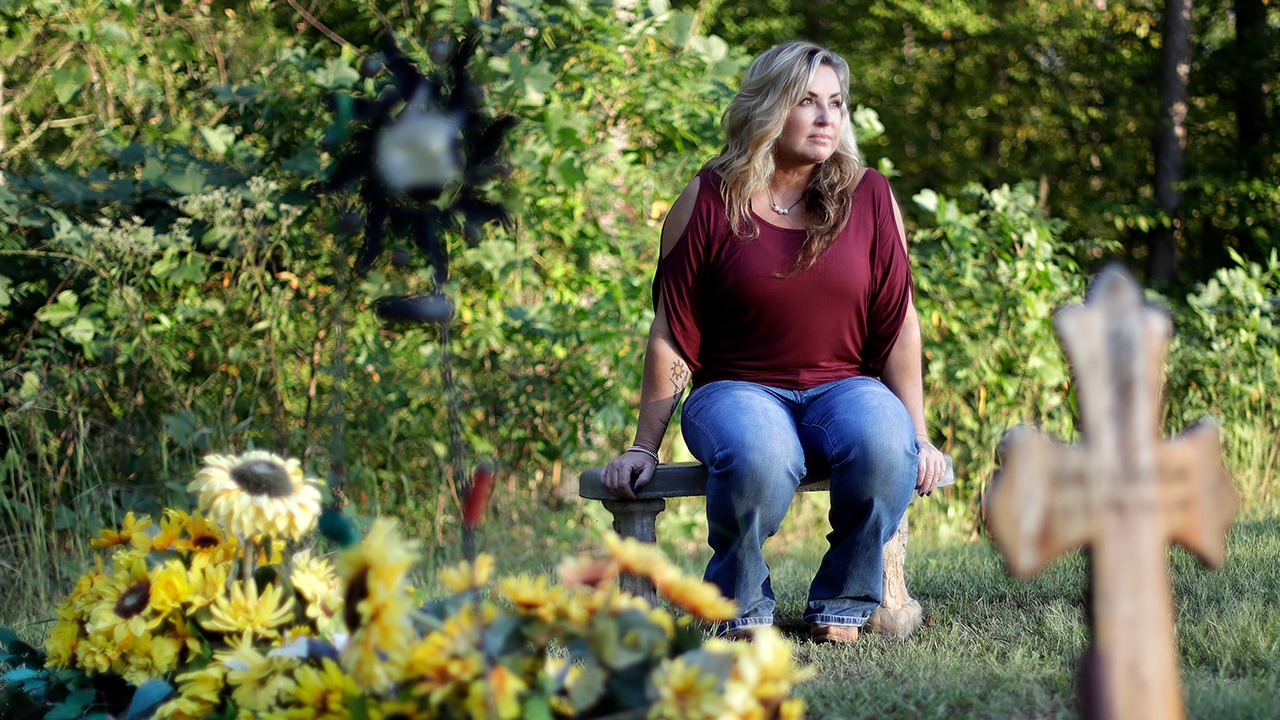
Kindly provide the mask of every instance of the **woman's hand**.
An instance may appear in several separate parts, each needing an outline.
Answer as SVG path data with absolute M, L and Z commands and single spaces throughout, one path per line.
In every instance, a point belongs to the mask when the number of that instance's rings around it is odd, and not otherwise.
M 919 457 L 916 491 L 921 496 L 929 495 L 945 477 L 947 468 L 946 456 L 923 436 L 917 436 L 920 444 L 918 459 Z
M 651 479 L 658 463 L 656 453 L 634 446 L 607 464 L 602 472 L 602 485 L 619 498 L 635 499 L 635 490 L 646 485 Z

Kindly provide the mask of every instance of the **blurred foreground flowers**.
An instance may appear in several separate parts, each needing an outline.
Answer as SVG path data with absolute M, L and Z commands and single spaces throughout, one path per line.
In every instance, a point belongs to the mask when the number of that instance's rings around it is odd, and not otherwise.
M 9 634 L 0 661 L 16 667 L 3 677 L 23 690 L 30 705 L 64 717 L 195 718 L 486 718 L 802 718 L 803 703 L 789 696 L 810 671 L 793 665 L 790 648 L 774 628 L 761 628 L 751 644 L 703 638 L 705 626 L 735 617 L 736 607 L 711 586 L 684 574 L 655 547 L 609 533 L 602 539 L 606 553 L 566 558 L 559 566 L 556 579 L 524 574 L 494 580 L 495 559 L 488 554 L 439 572 L 448 595 L 422 605 L 407 586 L 420 549 L 391 518 L 376 518 L 364 538 L 328 555 L 317 554 L 314 537 L 320 514 L 318 481 L 304 476 L 297 461 L 257 451 L 240 456 L 210 456 L 189 489 L 198 495 L 197 513 L 169 509 L 157 520 L 127 516 L 122 527 L 105 531 L 94 544 L 111 549 L 111 557 L 83 576 L 57 613 L 57 623 L 47 636 L 41 669 L 14 648 L 21 644 Z M 615 578 L 625 572 L 648 578 L 671 609 L 657 608 L 616 588 Z

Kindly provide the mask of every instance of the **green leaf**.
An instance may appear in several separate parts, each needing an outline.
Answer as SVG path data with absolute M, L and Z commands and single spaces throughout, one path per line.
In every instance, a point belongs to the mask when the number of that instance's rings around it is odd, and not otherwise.
M 171 169 L 163 175 L 163 182 L 175 191 L 184 195 L 192 195 L 200 192 L 208 182 L 206 175 L 195 163 L 189 163 L 180 169 Z
M 55 303 L 44 307 L 36 312 L 36 318 L 55 327 L 61 327 L 76 318 L 79 314 L 79 299 L 75 292 L 66 289 L 59 294 Z
M 74 691 L 65 699 L 44 716 L 45 720 L 73 720 L 80 717 L 83 713 L 85 708 L 92 704 L 96 698 L 96 691 L 90 688 Z
M 553 716 L 549 698 L 541 694 L 536 694 L 528 697 L 523 701 L 521 717 L 525 720 L 552 720 Z
M 606 675 L 603 669 L 591 662 L 580 665 L 579 675 L 569 689 L 568 696 L 575 713 L 581 713 L 597 704 L 604 693 L 605 689 Z
M 326 62 L 325 67 L 312 71 L 312 78 L 318 85 L 331 90 L 351 87 L 361 78 L 358 71 L 347 58 L 332 58 Z
M 21 388 L 19 392 L 19 397 L 25 401 L 35 398 L 39 392 L 41 385 L 40 375 L 33 371 L 28 371 L 23 374 L 23 380 Z
M 675 46 L 682 48 L 687 46 L 691 39 L 694 23 L 694 18 L 692 14 L 687 12 L 678 12 L 672 16 L 667 26 L 668 37 Z
M 60 104 L 65 106 L 73 100 L 81 91 L 87 83 L 89 76 L 89 69 L 87 65 L 80 63 L 52 70 L 49 74 L 54 84 L 55 96 Z
M 20 667 L 0 675 L 0 681 L 8 683 L 18 683 L 36 677 L 41 674 L 41 671 L 25 667 Z
M 122 720 L 145 720 L 153 715 L 156 709 L 169 697 L 174 694 L 174 687 L 167 682 L 159 679 L 155 679 L 144 682 L 137 689 Z
M 916 194 L 913 199 L 917 206 L 930 213 L 937 213 L 940 201 L 940 197 L 933 189 L 925 188 Z
M 199 128 L 199 133 L 208 145 L 215 156 L 223 157 L 235 142 L 236 138 L 235 128 L 225 125 L 219 125 L 211 128 Z
M 68 339 L 83 347 L 91 344 L 98 331 L 98 327 L 94 320 L 90 318 L 81 316 L 76 318 L 73 322 L 61 329 L 61 334 Z

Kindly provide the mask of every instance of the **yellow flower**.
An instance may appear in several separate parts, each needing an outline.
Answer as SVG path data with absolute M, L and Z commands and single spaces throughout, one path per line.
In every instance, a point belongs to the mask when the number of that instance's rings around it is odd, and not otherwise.
M 497 665 L 488 671 L 485 681 L 470 684 L 465 702 L 465 706 L 472 718 L 492 718 L 496 717 L 501 720 L 515 720 L 521 716 L 520 694 L 528 688 L 527 683 L 519 676 L 501 665 Z
M 488 582 L 495 566 L 494 557 L 486 553 L 482 553 L 477 556 L 474 564 L 464 561 L 453 568 L 446 568 L 440 571 L 439 576 L 441 583 L 450 591 L 454 593 L 461 593 L 480 588 Z
M 728 684 L 739 688 L 760 703 L 771 706 L 778 704 L 788 697 L 797 684 L 811 678 L 815 671 L 810 667 L 796 667 L 792 660 L 791 648 L 778 630 L 770 625 L 755 629 L 751 643 L 726 643 L 737 659 Z M 708 642 L 708 647 L 718 647 L 720 640 L 713 644 Z M 732 694 L 728 688 L 725 695 Z
M 201 619 L 199 624 L 207 630 L 238 635 L 247 632 L 259 637 L 275 639 L 281 637 L 277 628 L 293 620 L 294 602 L 293 597 L 283 597 L 283 586 L 274 583 L 260 594 L 254 580 L 249 579 L 247 583 L 237 582 L 232 584 L 229 596 L 221 595 L 215 597 L 210 608 L 210 617 Z
M 47 654 L 47 665 L 56 668 L 69 668 L 75 659 L 76 648 L 81 639 L 81 623 L 73 619 L 61 619 L 46 637 L 44 646 Z
M 189 593 L 186 599 L 187 614 L 190 615 L 205 607 L 212 605 L 216 599 L 224 597 L 227 591 L 228 577 L 232 569 L 232 564 L 229 560 L 216 563 L 193 564 L 188 574 L 188 583 Z
M 484 668 L 484 658 L 477 647 L 476 638 L 461 638 L 447 631 L 432 631 L 412 645 L 406 665 L 405 676 L 413 681 L 411 693 L 420 697 L 433 697 L 442 689 L 458 683 L 468 683 L 480 676 Z
M 79 578 L 75 587 L 65 602 L 63 607 L 70 616 L 80 620 L 88 618 L 93 609 L 99 604 L 103 590 L 109 584 L 110 578 L 104 571 L 102 557 L 95 557 L 95 568 L 87 572 Z
M 153 720 L 202 720 L 213 715 L 221 702 L 220 697 L 226 682 L 226 667 L 219 663 L 212 663 L 201 669 L 177 675 L 178 694 L 170 699 L 158 708 L 153 716 Z
M 734 601 L 724 598 L 717 587 L 700 579 L 682 574 L 672 574 L 654 582 L 658 592 L 684 611 L 701 619 L 713 622 L 722 622 L 737 618 L 739 609 Z
M 190 565 L 194 569 L 209 565 L 214 565 L 233 560 L 239 553 L 239 543 L 235 537 L 229 535 L 203 515 L 196 513 L 185 518 L 182 524 L 182 534 L 173 541 L 174 549 L 190 553 Z
M 406 639 L 413 632 L 410 620 L 411 599 L 405 587 L 407 574 L 418 557 L 417 543 L 402 538 L 393 519 L 377 518 L 361 544 L 343 552 L 340 557 L 341 573 L 346 581 L 343 616 L 351 635 L 341 654 L 342 664 L 365 690 L 383 691 L 397 679 L 407 653 Z
M 272 453 L 254 450 L 239 457 L 212 455 L 206 457 L 204 466 L 187 488 L 197 493 L 200 510 L 241 537 L 265 535 L 298 539 L 315 528 L 320 512 L 320 494 L 317 479 L 305 477 L 298 460 L 282 458 Z
M 166 675 L 178 667 L 182 645 L 178 639 L 161 635 L 145 635 L 128 641 L 121 659 L 124 667 L 119 670 L 120 675 L 131 684 L 140 685 L 148 680 Z
M 436 715 L 426 711 L 415 703 L 396 700 L 387 700 L 373 704 L 369 709 L 368 714 L 369 720 L 428 720 Z M 482 715 L 472 717 L 486 717 Z
M 163 551 L 175 549 L 175 544 L 185 527 L 189 516 L 181 510 L 166 508 L 161 519 L 158 533 L 151 539 L 151 548 L 155 551 Z
M 499 594 L 517 608 L 520 613 L 535 616 L 546 622 L 550 622 L 555 616 L 559 599 L 565 594 L 563 588 L 551 587 L 546 576 L 532 576 L 522 573 L 512 578 L 506 578 L 499 582 L 497 590 Z
M 314 557 L 309 549 L 295 554 L 291 560 L 290 566 L 289 581 L 304 605 L 305 614 L 323 634 L 330 634 L 337 629 L 343 607 L 342 585 L 334 570 L 332 563 L 327 559 Z
M 178 609 L 191 593 L 188 571 L 181 561 L 175 559 L 168 561 L 151 572 L 151 578 L 150 599 L 152 607 L 158 612 L 163 614 Z
M 322 658 L 321 667 L 317 668 L 307 665 L 300 666 L 294 671 L 295 689 L 285 697 L 285 707 L 263 716 L 262 720 L 309 720 L 321 718 L 336 720 L 349 720 L 348 700 L 361 694 L 353 680 L 330 658 Z
M 122 651 L 117 643 L 110 634 L 98 632 L 89 634 L 75 645 L 76 666 L 91 674 L 100 674 L 108 672 L 121 655 Z
M 621 571 L 637 576 L 650 578 L 657 582 L 680 573 L 679 569 L 670 562 L 660 548 L 653 544 L 642 542 L 632 537 L 622 538 L 616 532 L 608 531 L 603 535 L 603 541 L 612 558 L 618 562 Z
M 232 688 L 232 699 L 241 710 L 258 713 L 268 710 L 277 704 L 281 698 L 295 692 L 297 684 L 291 673 L 304 662 L 298 658 L 285 655 L 262 655 L 253 647 L 251 636 L 246 633 L 239 644 L 234 646 L 232 650 L 215 653 L 214 659 L 227 667 L 226 684 Z
M 163 621 L 163 614 L 152 607 L 152 582 L 143 557 L 134 557 L 130 565 L 119 570 L 102 589 L 101 599 L 90 615 L 89 630 L 91 635 L 100 633 L 109 635 L 116 644 L 124 643 L 127 638 L 144 636 Z
M 151 546 L 151 538 L 143 532 L 150 526 L 152 521 L 148 516 L 138 520 L 132 511 L 127 513 L 123 525 L 119 530 L 103 529 L 98 538 L 91 540 L 91 545 L 97 547 L 108 547 L 126 545 L 130 545 L 138 549 L 149 550 Z
M 656 698 L 647 716 L 652 720 L 715 720 L 722 717 L 726 705 L 720 694 L 719 681 L 715 675 L 705 672 L 696 663 L 686 662 L 684 658 L 665 659 L 652 674 L 653 692 Z
M 616 562 L 584 555 L 580 555 L 575 557 L 567 558 L 561 562 L 557 568 L 557 572 L 561 582 L 565 587 L 573 589 L 584 588 L 599 588 L 610 586 L 616 578 L 619 568 Z
M 269 548 L 265 547 L 258 547 L 257 550 L 256 562 L 257 566 L 272 565 L 277 565 L 283 563 L 283 554 L 287 544 L 286 540 L 272 539 Z
M 792 698 L 786 700 L 780 705 L 778 713 L 778 720 L 802 720 L 805 716 L 805 705 L 803 699 L 799 698 Z

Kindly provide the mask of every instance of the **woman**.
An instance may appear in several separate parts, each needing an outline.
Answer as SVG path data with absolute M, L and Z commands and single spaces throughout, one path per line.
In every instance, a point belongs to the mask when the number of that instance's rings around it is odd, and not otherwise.
M 664 433 L 686 387 L 693 386 L 681 418 L 688 449 L 708 468 L 707 514 L 712 555 L 704 577 L 740 605 L 741 615 L 722 628 L 730 638 L 748 637 L 750 627 L 772 624 L 775 603 L 761 546 L 778 529 L 803 475 L 816 468 L 829 469 L 831 480 L 828 549 L 811 584 L 805 614 L 815 641 L 851 642 L 882 599 L 882 546 L 895 532 L 913 491 L 928 495 L 944 475 L 945 457 L 928 442 L 924 418 L 920 334 L 900 213 L 884 176 L 863 166 L 849 119 L 847 62 L 834 53 L 813 43 L 791 42 L 769 49 L 752 64 L 723 119 L 727 145 L 684 189 L 665 220 L 655 288 L 656 315 L 649 334 L 635 443 L 605 467 L 602 483 L 623 498 L 651 479 Z

